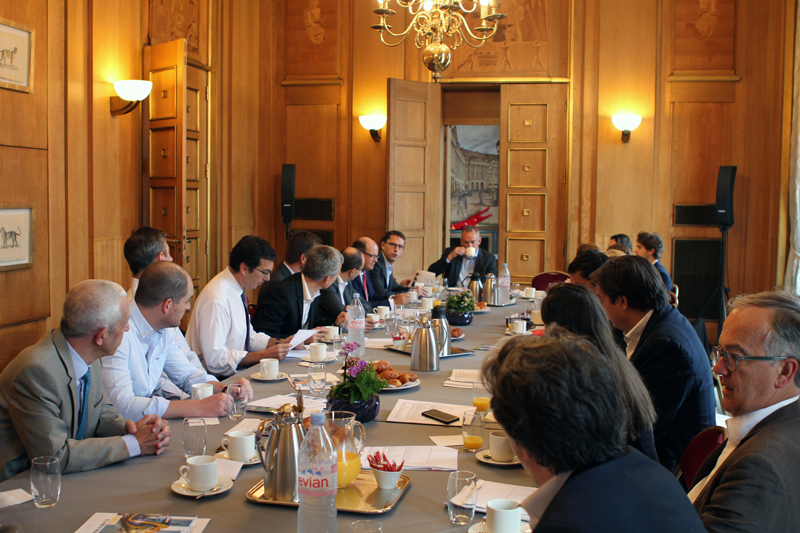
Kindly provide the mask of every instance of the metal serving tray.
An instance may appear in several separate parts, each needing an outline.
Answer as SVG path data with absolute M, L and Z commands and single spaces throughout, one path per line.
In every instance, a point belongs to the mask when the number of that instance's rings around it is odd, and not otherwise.
M 450 350 L 450 354 L 440 358 L 444 359 L 454 357 L 473 355 L 474 351 L 464 349 L 451 346 Z M 410 347 L 409 351 L 395 348 L 393 345 L 386 345 L 384 348 L 389 351 L 395 352 L 410 356 Z
M 349 487 L 337 490 L 336 505 L 338 511 L 366 514 L 381 514 L 390 511 L 397 503 L 410 485 L 411 481 L 407 475 L 401 473 L 395 489 L 382 490 L 378 488 L 375 478 L 371 471 L 363 470 Z M 262 504 L 298 507 L 299 503 L 272 500 L 264 498 L 263 479 L 247 492 L 247 498 L 251 501 Z

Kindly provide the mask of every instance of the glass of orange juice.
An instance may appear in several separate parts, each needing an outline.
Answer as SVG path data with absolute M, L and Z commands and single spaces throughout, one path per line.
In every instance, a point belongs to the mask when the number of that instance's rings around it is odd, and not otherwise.
M 473 381 L 472 392 L 472 402 L 477 412 L 483 413 L 484 414 L 489 412 L 491 399 L 486 388 L 480 380 Z
M 360 472 L 361 468 L 361 458 L 359 454 L 349 451 L 337 450 L 337 487 L 342 488 L 348 486 L 356 479 Z
M 462 435 L 464 446 L 467 451 L 474 452 L 480 450 L 483 444 L 485 427 L 484 413 L 476 411 L 466 411 L 462 417 Z

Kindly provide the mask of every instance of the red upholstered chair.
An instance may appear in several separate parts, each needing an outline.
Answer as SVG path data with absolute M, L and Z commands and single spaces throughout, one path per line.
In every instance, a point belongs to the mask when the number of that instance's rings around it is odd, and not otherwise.
M 686 485 L 687 491 L 691 489 L 697 480 L 695 478 L 699 469 L 712 452 L 725 440 L 724 429 L 718 426 L 713 426 L 704 430 L 700 433 L 689 443 L 682 456 L 675 471 L 675 476 Z
M 537 290 L 547 290 L 550 284 L 564 282 L 570 277 L 568 273 L 557 271 L 547 272 L 541 273 L 533 277 L 531 284 L 532 287 Z

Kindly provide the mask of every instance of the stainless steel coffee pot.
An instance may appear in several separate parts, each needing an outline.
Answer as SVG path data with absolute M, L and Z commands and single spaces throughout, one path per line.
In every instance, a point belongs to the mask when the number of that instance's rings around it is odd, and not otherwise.
M 438 371 L 439 367 L 439 350 L 434 331 L 432 322 L 426 318 L 421 318 L 413 338 L 411 353 L 411 371 Z
M 479 274 L 474 274 L 471 276 L 471 280 L 468 287 L 472 293 L 476 302 L 487 301 L 484 299 L 484 287 Z
M 266 427 L 270 427 L 265 450 L 261 452 L 261 445 L 257 446 L 264 471 L 264 497 L 271 500 L 298 503 L 298 460 L 300 448 L 306 432 L 302 422 L 303 401 L 302 393 L 298 391 L 297 400 L 297 406 L 289 403 L 270 411 L 275 415 L 271 422 L 265 421 L 259 426 L 255 442 L 260 443 L 261 437 Z
M 500 295 L 497 284 L 497 280 L 494 274 L 487 274 L 485 283 L 483 288 L 484 290 L 484 297 L 483 301 L 490 305 L 500 305 Z
M 433 329 L 438 349 L 438 358 L 450 356 L 451 338 L 451 329 L 446 316 L 446 305 L 438 305 L 432 311 L 432 319 Z

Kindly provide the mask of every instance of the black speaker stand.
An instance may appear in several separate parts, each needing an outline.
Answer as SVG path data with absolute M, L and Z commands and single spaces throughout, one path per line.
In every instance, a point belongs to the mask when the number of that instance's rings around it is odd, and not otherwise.
M 283 218 L 284 222 L 286 226 L 286 239 L 288 240 L 290 236 L 290 225 L 293 219 L 289 218 Z
M 702 317 L 707 307 L 718 297 L 718 338 L 722 331 L 724 322 L 727 316 L 726 311 L 726 304 L 730 296 L 730 289 L 725 286 L 726 259 L 727 249 L 727 234 L 730 226 L 719 226 L 722 235 L 721 240 L 720 268 L 719 285 L 715 288 L 714 292 L 697 316 Z

